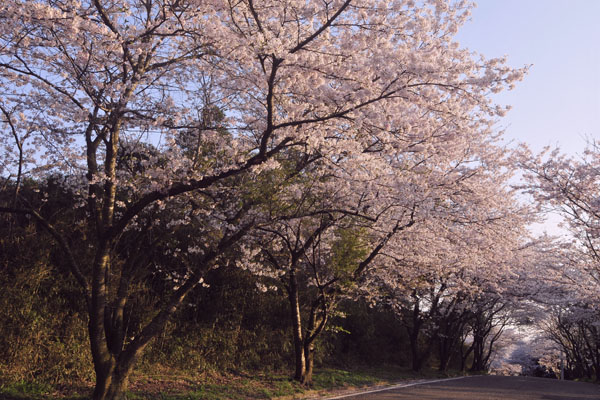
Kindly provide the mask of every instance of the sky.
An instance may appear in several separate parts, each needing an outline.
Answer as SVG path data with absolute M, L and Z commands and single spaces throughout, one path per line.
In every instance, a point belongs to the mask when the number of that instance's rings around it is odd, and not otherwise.
M 587 139 L 595 138 L 600 141 L 600 0 L 479 0 L 472 12 L 471 19 L 459 32 L 456 39 L 460 44 L 489 58 L 507 55 L 509 65 L 513 67 L 531 65 L 530 71 L 523 81 L 518 83 L 514 90 L 496 95 L 495 100 L 502 104 L 510 104 L 513 108 L 499 123 L 499 129 L 504 128 L 507 140 L 528 143 L 535 152 L 541 151 L 544 146 L 559 147 L 565 152 L 575 155 L 583 151 Z

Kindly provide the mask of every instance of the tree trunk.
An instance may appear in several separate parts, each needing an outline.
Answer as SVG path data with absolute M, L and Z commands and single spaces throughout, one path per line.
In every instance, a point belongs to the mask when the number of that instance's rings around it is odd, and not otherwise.
M 110 315 L 105 295 L 106 286 L 103 274 L 94 273 L 94 278 L 98 280 L 94 282 L 90 310 L 89 331 L 92 354 L 96 375 L 96 384 L 93 396 L 93 400 L 107 400 L 124 399 L 129 377 L 138 358 L 151 340 L 159 335 L 168 320 L 175 312 L 189 291 L 198 285 L 199 280 L 190 279 L 181 286 L 173 295 L 171 299 L 157 315 L 123 348 L 123 342 L 125 325 L 121 321 L 121 311 L 117 311 L 115 315 Z M 103 264 L 99 264 L 106 268 L 108 255 L 102 258 Z
M 312 385 L 312 380 L 314 361 L 314 343 L 309 344 L 305 345 L 304 349 L 305 357 L 305 371 L 304 378 L 301 382 L 305 385 Z
M 126 393 L 128 386 L 131 369 L 127 369 L 121 372 L 119 368 L 114 368 L 111 374 L 96 374 L 96 380 L 97 378 L 95 389 L 93 395 L 93 400 L 121 400 L 126 399 Z
M 411 364 L 412 370 L 417 372 L 421 370 L 422 366 L 421 359 L 419 352 L 418 339 L 418 332 L 415 334 L 410 334 L 411 359 Z
M 420 316 L 420 306 L 419 301 L 414 295 L 415 299 L 411 316 L 411 322 L 405 325 L 408 332 L 410 342 L 411 354 L 411 366 L 413 370 L 417 372 L 421 370 L 423 361 L 425 357 L 420 354 L 419 343 L 419 338 L 421 329 L 423 322 Z
M 484 349 L 485 341 L 484 343 L 485 338 L 477 335 L 473 339 L 473 362 L 471 367 L 471 371 L 478 372 L 485 370 L 484 359 Z
M 445 315 L 438 325 L 440 326 L 437 331 L 439 347 L 439 355 L 440 363 L 439 370 L 443 372 L 447 371 L 451 362 L 459 350 L 459 346 L 464 346 L 464 341 L 461 341 L 461 337 L 465 337 L 465 322 L 464 313 L 452 312 Z M 461 347 L 461 356 L 463 351 Z
M 96 365 L 96 382 L 92 398 L 95 400 L 103 400 L 108 399 L 108 395 L 109 389 L 112 383 L 112 370 L 114 367 L 110 370 L 101 370 Z
M 440 338 L 439 351 L 439 362 L 440 360 L 439 371 L 443 372 L 447 371 L 450 359 L 451 349 L 452 348 L 448 348 L 447 339 L 444 339 Z
M 303 382 L 305 378 L 306 368 L 306 360 L 304 350 L 304 343 L 302 331 L 302 323 L 301 316 L 297 283 L 293 270 L 290 274 L 289 289 L 289 298 L 291 310 L 292 323 L 295 358 L 295 369 L 294 380 Z
M 94 267 L 92 291 L 92 301 L 90 309 L 89 334 L 96 375 L 96 383 L 93 395 L 93 400 L 116 400 L 125 399 L 128 381 L 136 356 L 143 347 L 129 349 L 127 353 L 123 351 L 123 341 L 117 339 L 123 336 L 123 326 L 112 326 L 112 316 L 107 308 L 106 289 L 106 273 L 110 260 L 108 245 L 104 241 L 98 253 Z
M 90 343 L 92 355 L 96 376 L 96 384 L 93 397 L 95 400 L 100 399 L 108 399 L 107 394 L 112 384 L 112 380 L 116 365 L 116 360 L 110 352 L 107 345 L 105 326 L 106 296 L 106 271 L 109 260 L 109 252 L 107 242 L 102 242 L 100 247 L 96 254 L 93 267 L 92 288 L 92 299 L 89 311 L 89 322 L 88 326 Z
M 472 353 L 473 349 L 473 344 L 472 344 L 468 347 L 466 353 L 464 350 L 465 345 L 464 340 L 460 343 L 461 369 L 460 367 L 461 372 L 467 371 L 466 370 L 467 364 L 467 360 L 470 354 Z

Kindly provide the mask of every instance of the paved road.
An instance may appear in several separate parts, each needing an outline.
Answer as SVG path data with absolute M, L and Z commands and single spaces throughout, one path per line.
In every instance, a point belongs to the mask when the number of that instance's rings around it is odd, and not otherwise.
M 419 400 L 563 400 L 586 400 L 591 399 L 600 400 L 600 385 L 540 378 L 491 376 L 475 376 L 462 379 L 448 380 L 367 394 L 362 394 L 345 397 L 344 400 L 402 400 L 406 399 Z

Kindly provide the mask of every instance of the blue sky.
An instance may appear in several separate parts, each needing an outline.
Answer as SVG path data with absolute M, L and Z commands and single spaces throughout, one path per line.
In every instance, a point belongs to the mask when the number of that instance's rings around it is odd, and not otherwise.
M 507 55 L 509 65 L 516 67 L 533 64 L 528 75 L 514 90 L 496 95 L 496 100 L 502 104 L 510 104 L 514 108 L 499 122 L 499 127 L 506 128 L 506 139 L 526 142 L 537 152 L 547 145 L 559 146 L 566 152 L 573 154 L 579 153 L 584 149 L 586 137 L 600 139 L 600 0 L 479 0 L 469 22 L 460 30 L 456 38 L 460 44 L 489 58 Z

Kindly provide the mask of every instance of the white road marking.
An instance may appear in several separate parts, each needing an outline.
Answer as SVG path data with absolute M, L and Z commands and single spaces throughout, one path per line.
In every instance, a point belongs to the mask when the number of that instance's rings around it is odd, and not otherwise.
M 342 399 L 355 396 L 368 394 L 408 387 L 428 384 L 456 380 L 467 378 L 469 376 L 462 376 L 458 377 L 443 379 L 416 382 L 408 384 L 399 384 L 383 388 L 349 394 L 333 397 L 328 397 L 324 400 L 333 400 Z

